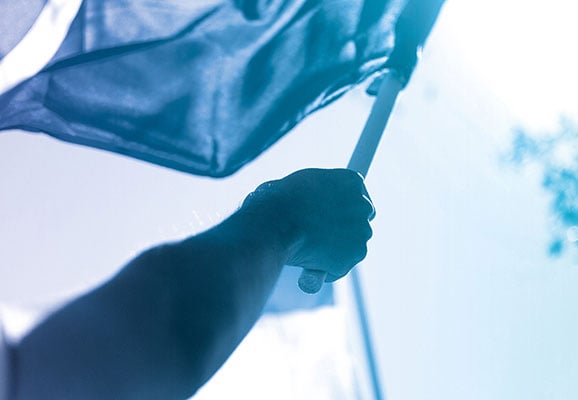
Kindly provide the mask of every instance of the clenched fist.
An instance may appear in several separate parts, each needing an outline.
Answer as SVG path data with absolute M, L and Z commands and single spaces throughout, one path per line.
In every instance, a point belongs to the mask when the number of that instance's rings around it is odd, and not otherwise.
M 365 187 L 362 177 L 356 172 L 345 169 L 306 169 L 294 173 L 282 179 L 261 184 L 245 201 L 242 207 L 256 213 L 264 213 L 283 235 L 290 249 L 286 264 L 310 269 L 325 271 L 327 275 L 327 281 L 333 281 L 347 274 L 349 270 L 364 258 L 367 252 L 366 244 L 372 234 L 369 222 L 375 215 L 375 210 Z

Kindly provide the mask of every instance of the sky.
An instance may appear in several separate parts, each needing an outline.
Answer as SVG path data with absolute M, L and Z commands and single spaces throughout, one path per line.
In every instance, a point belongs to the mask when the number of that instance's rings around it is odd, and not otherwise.
M 506 163 L 515 128 L 522 127 L 532 132 L 557 126 L 561 112 L 571 117 L 576 80 L 567 65 L 575 62 L 567 51 L 572 40 L 565 16 L 558 26 L 556 16 L 572 14 L 572 4 L 527 2 L 462 2 L 448 3 L 432 35 L 410 86 L 399 101 L 397 113 L 367 183 L 387 188 L 377 199 L 381 240 L 375 242 L 384 253 L 370 253 L 364 273 L 368 305 L 373 321 L 375 340 L 387 394 L 389 399 L 573 399 L 578 393 L 576 381 L 578 346 L 575 340 L 578 327 L 576 307 L 577 261 L 575 252 L 553 260 L 547 252 L 553 226 L 549 194 L 541 189 L 541 169 L 536 165 L 518 169 Z M 541 55 L 546 42 L 545 61 Z
M 551 195 L 542 188 L 542 171 L 539 164 L 516 166 L 506 163 L 516 127 L 539 135 L 557 127 L 561 113 L 576 118 L 577 59 L 572 53 L 577 28 L 572 18 L 576 6 L 569 1 L 463 1 L 446 3 L 411 82 L 401 96 L 367 178 L 367 186 L 378 211 L 368 256 L 360 268 L 380 375 L 388 400 L 575 399 L 578 395 L 578 290 L 578 255 L 572 250 L 555 259 L 547 253 L 555 223 L 550 211 Z M 371 99 L 358 89 L 310 118 L 252 164 L 231 178 L 215 180 L 190 176 L 112 154 L 59 142 L 41 135 L 10 132 L 0 134 L 0 288 L 0 302 L 31 307 L 55 303 L 94 285 L 113 274 L 125 261 L 147 246 L 204 230 L 231 213 L 257 184 L 305 167 L 344 167 L 371 106 Z
M 577 30 L 574 18 L 578 9 L 578 5 L 568 0 L 555 0 L 547 2 L 514 0 L 502 1 L 493 0 L 481 2 L 466 0 L 453 2 L 446 9 L 446 28 L 452 36 L 452 48 L 458 52 L 470 73 L 475 75 L 478 83 L 488 87 L 496 97 L 506 105 L 511 116 L 526 126 L 538 129 L 552 128 L 558 121 L 559 113 L 576 114 L 574 106 L 578 99 L 578 81 L 572 79 L 578 67 L 578 60 L 573 51 Z

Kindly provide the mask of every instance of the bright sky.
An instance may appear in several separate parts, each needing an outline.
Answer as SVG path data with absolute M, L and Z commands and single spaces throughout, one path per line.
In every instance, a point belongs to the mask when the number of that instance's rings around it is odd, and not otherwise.
M 551 127 L 557 122 L 559 113 L 577 116 L 578 92 L 576 42 L 578 35 L 578 25 L 576 21 L 578 3 L 571 0 L 538 1 L 534 0 L 498 0 L 476 1 L 466 0 L 462 1 L 451 1 L 446 5 L 445 16 L 446 28 L 453 30 L 455 51 L 460 52 L 469 69 L 477 74 L 482 84 L 486 85 L 505 103 L 516 118 L 525 126 L 533 128 Z

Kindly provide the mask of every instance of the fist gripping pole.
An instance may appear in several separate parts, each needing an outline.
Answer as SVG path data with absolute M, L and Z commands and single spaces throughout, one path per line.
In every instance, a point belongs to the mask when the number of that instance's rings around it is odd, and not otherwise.
M 366 176 L 394 106 L 398 93 L 404 88 L 404 78 L 394 71 L 390 71 L 383 79 L 378 92 L 377 96 L 363 130 L 350 159 L 347 168 L 360 173 L 361 175 Z M 317 293 L 321 288 L 328 274 L 324 271 L 318 270 L 304 269 L 298 281 L 298 285 L 303 292 L 311 294 Z

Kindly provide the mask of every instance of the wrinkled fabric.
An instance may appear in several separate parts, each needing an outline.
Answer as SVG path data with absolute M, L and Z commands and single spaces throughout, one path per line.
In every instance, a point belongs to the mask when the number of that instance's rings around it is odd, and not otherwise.
M 327 104 L 355 85 L 383 70 L 395 44 L 395 24 L 405 5 L 405 0 L 210 0 L 187 2 L 173 0 L 160 2 L 147 0 L 85 0 L 62 46 L 50 64 L 41 72 L 0 97 L 0 129 L 19 129 L 45 133 L 67 141 L 112 151 L 190 173 L 218 177 L 230 175 L 264 151 L 310 113 Z M 414 0 L 426 7 L 430 0 Z

